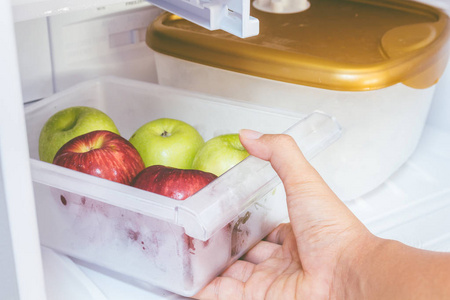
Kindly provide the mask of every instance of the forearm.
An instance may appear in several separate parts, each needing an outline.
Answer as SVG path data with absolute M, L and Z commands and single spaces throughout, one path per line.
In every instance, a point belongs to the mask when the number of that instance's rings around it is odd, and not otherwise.
M 347 278 L 348 285 L 344 287 L 347 299 L 450 299 L 450 253 L 442 253 L 427 251 L 410 247 L 396 241 L 374 238 L 365 245 L 366 249 L 360 249 L 358 255 L 348 261 Z

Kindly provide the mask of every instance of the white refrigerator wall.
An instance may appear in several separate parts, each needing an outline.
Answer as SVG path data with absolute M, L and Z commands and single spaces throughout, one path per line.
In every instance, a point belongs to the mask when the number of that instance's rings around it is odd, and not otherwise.
M 450 62 L 445 71 L 436 88 L 428 119 L 428 124 L 438 127 L 450 133 Z
M 450 116 L 450 71 L 449 69 L 450 63 L 448 63 L 447 67 L 440 81 L 437 86 L 434 97 L 433 102 L 431 106 L 428 120 L 428 124 L 438 127 L 445 130 L 445 131 L 450 132 L 450 118 L 447 116 Z M 445 11 L 450 16 L 450 1 L 446 0 L 418 0 L 421 2 L 438 7 Z
M 445 130 L 445 131 L 450 132 L 450 113 L 450 62 L 449 62 L 445 71 L 439 82 L 435 91 L 434 98 L 429 113 L 428 124 L 438 127 Z M 422 2 L 442 9 L 450 16 L 450 1 L 446 0 L 420 0 L 417 2 Z
M 146 3 L 138 3 L 124 8 L 118 5 L 108 6 L 98 9 L 91 9 L 87 11 L 79 11 L 64 15 L 60 15 L 48 18 L 48 25 L 50 40 L 50 49 L 52 54 L 53 82 L 55 91 L 61 91 L 78 82 L 84 81 L 100 75 L 119 75 L 127 78 L 148 81 L 155 81 L 156 77 L 152 71 L 154 67 L 152 57 L 148 48 L 145 43 L 145 35 L 150 21 L 160 13 L 159 9 Z
M 156 82 L 156 75 L 153 56 L 150 49 L 145 45 L 145 35 L 147 27 L 154 18 L 161 13 L 160 9 L 144 1 L 133 1 L 84 9 L 16 22 L 15 27 L 23 96 L 24 102 L 28 102 L 47 97 L 56 92 L 61 91 L 77 83 L 104 75 L 113 75 L 150 82 Z

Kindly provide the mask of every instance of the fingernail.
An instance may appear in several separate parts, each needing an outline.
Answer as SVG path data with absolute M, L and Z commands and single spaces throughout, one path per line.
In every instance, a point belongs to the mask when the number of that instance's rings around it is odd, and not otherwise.
M 248 129 L 243 129 L 239 131 L 239 135 L 244 138 L 249 139 L 255 140 L 260 138 L 263 134 L 264 133 L 260 133 L 260 132 Z

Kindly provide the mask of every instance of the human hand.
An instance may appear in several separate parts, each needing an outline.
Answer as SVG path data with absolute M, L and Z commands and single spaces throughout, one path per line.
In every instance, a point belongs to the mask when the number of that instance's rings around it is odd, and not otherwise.
M 241 142 L 250 154 L 269 161 L 283 182 L 286 192 L 290 223 L 280 225 L 262 241 L 253 248 L 242 258 L 229 267 L 221 276 L 216 278 L 194 297 L 201 299 L 324 299 L 345 297 L 344 292 L 349 270 L 344 267 L 349 265 L 348 261 L 357 260 L 364 254 L 369 244 L 374 244 L 378 241 L 359 221 L 337 197 L 330 189 L 312 166 L 307 162 L 294 140 L 286 135 L 265 135 L 249 130 L 242 130 L 240 134 Z

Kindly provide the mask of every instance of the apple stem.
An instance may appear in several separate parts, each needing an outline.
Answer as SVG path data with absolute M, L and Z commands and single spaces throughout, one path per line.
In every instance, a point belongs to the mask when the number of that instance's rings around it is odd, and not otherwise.
M 163 137 L 168 137 L 172 135 L 169 133 L 170 132 L 165 131 L 160 135 Z

